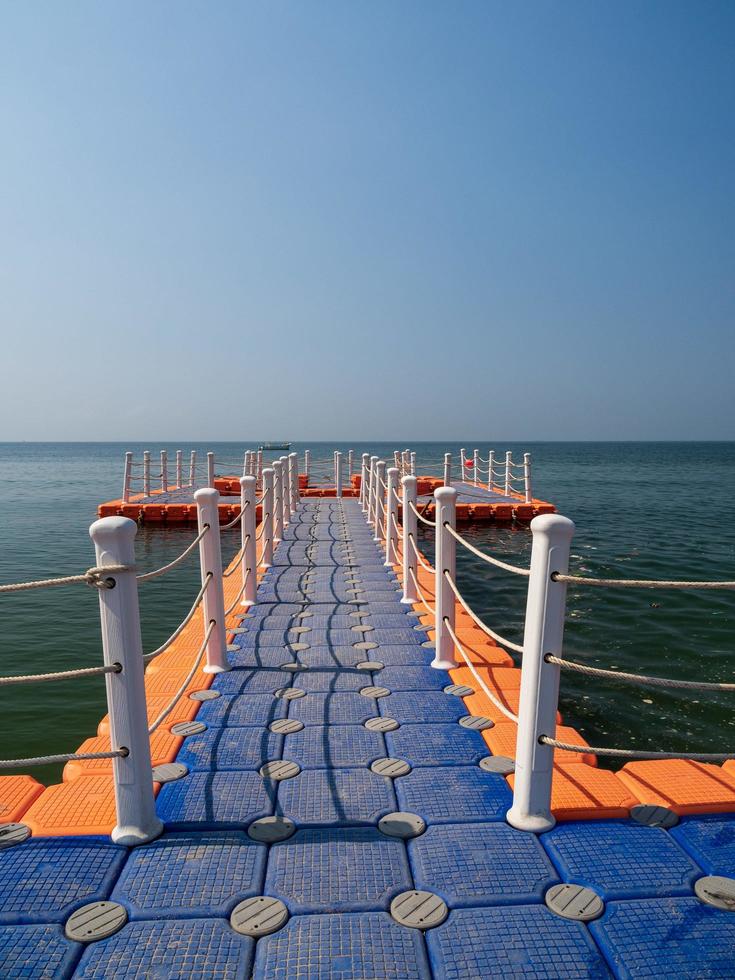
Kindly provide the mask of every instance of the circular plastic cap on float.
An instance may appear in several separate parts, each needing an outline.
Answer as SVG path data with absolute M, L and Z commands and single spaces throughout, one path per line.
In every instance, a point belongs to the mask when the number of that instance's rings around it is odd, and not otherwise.
M 583 922 L 598 918 L 604 910 L 604 904 L 601 898 L 591 889 L 580 885 L 563 883 L 554 886 L 547 891 L 545 897 L 545 905 L 553 912 L 563 918 Z
M 397 923 L 411 928 L 426 929 L 438 926 L 445 921 L 448 915 L 448 908 L 444 901 L 437 895 L 428 891 L 412 890 L 400 894 L 393 899 L 390 906 L 390 914 Z

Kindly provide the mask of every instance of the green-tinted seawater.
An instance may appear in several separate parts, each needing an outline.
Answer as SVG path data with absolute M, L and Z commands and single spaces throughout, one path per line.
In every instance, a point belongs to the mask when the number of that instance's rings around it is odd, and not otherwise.
M 479 445 L 482 455 L 511 449 L 518 461 L 525 449 L 533 454 L 534 495 L 551 501 L 577 524 L 571 571 L 596 576 L 735 580 L 735 531 L 731 513 L 735 496 L 735 443 L 497 443 Z M 0 444 L 0 582 L 10 582 L 76 573 L 95 563 L 87 529 L 100 502 L 120 496 L 123 451 L 159 450 L 156 444 Z M 735 593 L 697 593 L 571 589 L 569 596 L 565 654 L 594 665 L 675 677 L 735 682 Z M 566 722 L 578 727 L 592 744 L 691 751 L 733 751 L 735 695 L 697 695 L 625 686 L 564 674 L 560 706 Z M 101 663 L 97 593 L 80 585 L 0 596 L 0 675 L 59 670 Z M 74 751 L 83 739 L 92 735 L 106 710 L 103 679 L 0 687 L 0 755 L 3 759 Z M 526 583 L 459 551 L 458 580 L 467 599 L 495 630 L 518 642 L 522 637 Z M 140 588 L 144 650 L 153 649 L 171 633 L 191 604 L 199 583 L 195 554 L 185 566 Z M 179 553 L 193 536 L 193 528 L 140 528 L 136 542 L 139 569 L 156 568 Z M 527 528 L 477 526 L 470 530 L 476 545 L 520 564 L 528 564 L 531 536 Z M 169 445 L 168 450 L 196 448 L 201 461 L 209 448 L 222 458 L 237 459 L 250 444 Z M 458 460 L 459 444 L 415 444 L 419 463 L 439 463 L 447 450 Z M 364 450 L 391 459 L 393 444 L 353 444 L 357 460 Z M 225 561 L 237 551 L 238 530 L 223 533 Z M 310 443 L 314 459 L 350 446 Z M 47 782 L 60 779 L 60 767 L 43 767 L 33 774 Z

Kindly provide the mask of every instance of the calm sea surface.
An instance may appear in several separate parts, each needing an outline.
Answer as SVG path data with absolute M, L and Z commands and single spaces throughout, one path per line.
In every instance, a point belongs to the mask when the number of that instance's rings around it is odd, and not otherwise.
M 485 458 L 490 447 L 502 455 L 509 448 L 519 461 L 524 450 L 533 453 L 534 495 L 551 501 L 576 523 L 571 571 L 595 576 L 706 579 L 735 579 L 735 443 L 501 443 L 477 446 Z M 143 449 L 197 450 L 201 459 L 209 448 L 221 458 L 238 459 L 250 444 L 153 445 L 0 443 L 0 583 L 82 572 L 95 561 L 87 531 L 100 502 L 120 496 L 123 452 L 129 448 L 140 458 Z M 693 593 L 576 589 L 569 592 L 565 654 L 593 665 L 682 678 L 735 682 L 735 593 Z M 735 751 L 735 694 L 715 696 L 633 687 L 564 674 L 560 706 L 566 722 L 579 728 L 591 744 L 684 751 Z M 0 596 L 0 675 L 59 670 L 98 664 L 101 659 L 97 592 L 81 585 Z M 73 752 L 84 738 L 94 735 L 106 708 L 102 678 L 0 688 L 0 759 Z M 518 642 L 522 639 L 525 582 L 461 552 L 458 557 L 458 578 L 466 598 L 495 630 Z M 152 649 L 174 631 L 198 589 L 197 558 L 167 576 L 140 587 L 144 650 Z M 139 569 L 156 568 L 180 552 L 193 535 L 192 528 L 141 528 L 136 539 Z M 472 527 L 470 534 L 477 545 L 516 563 L 527 564 L 531 547 L 528 528 Z M 459 444 L 414 444 L 419 464 L 439 462 L 446 450 L 458 456 Z M 357 458 L 364 450 L 390 459 L 394 446 L 386 444 L 352 444 Z M 238 530 L 223 533 L 223 556 L 227 560 L 237 551 Z M 310 443 L 314 459 L 350 446 Z M 59 780 L 61 766 L 33 770 L 45 782 Z

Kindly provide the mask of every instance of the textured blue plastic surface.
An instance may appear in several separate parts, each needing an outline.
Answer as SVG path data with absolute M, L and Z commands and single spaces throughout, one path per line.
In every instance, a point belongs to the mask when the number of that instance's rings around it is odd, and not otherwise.
M 85 952 L 75 975 L 75 980 L 110 980 L 115 977 L 130 980 L 185 980 L 189 978 L 216 978 L 220 980 L 246 980 L 250 976 L 254 944 L 253 939 L 235 933 L 224 919 L 193 919 L 164 922 L 131 922 L 110 938 L 90 945 Z
M 445 767 L 440 772 L 431 768 L 418 768 L 395 782 L 401 810 L 417 813 L 428 823 L 480 822 L 491 820 L 504 820 L 511 803 L 511 794 L 505 779 L 498 775 L 484 772 L 478 768 L 458 767 Z
M 358 693 L 347 692 L 339 693 L 313 693 L 290 703 L 289 717 L 300 720 L 306 725 L 358 725 L 376 714 L 374 700 L 364 697 Z
M 186 778 L 165 784 L 158 795 L 156 808 L 159 816 L 167 826 L 174 827 L 201 829 L 220 826 L 241 827 L 260 817 L 273 814 L 274 791 L 256 771 L 237 772 L 229 771 L 221 773 L 190 773 Z
M 670 831 L 671 835 L 694 859 L 707 874 L 735 877 L 735 815 L 712 815 L 700 817 L 683 818 L 680 823 Z
M 408 724 L 386 735 L 386 741 L 390 755 L 406 760 L 412 767 L 433 766 L 476 765 L 480 760 L 488 755 L 488 747 L 479 733 L 455 724 Z M 384 679 L 381 673 L 377 682 L 383 685 Z
M 409 857 L 416 887 L 438 893 L 451 908 L 492 905 L 529 904 L 542 901 L 546 890 L 560 880 L 535 835 L 517 832 L 504 822 L 475 824 L 469 823 L 430 826 L 424 834 L 408 843 Z
M 256 726 L 262 729 L 275 719 L 285 717 L 287 709 L 287 702 L 266 694 L 258 695 L 254 694 L 241 696 L 223 696 L 214 700 L 203 702 L 195 720 L 205 723 L 209 727 L 223 727 Z M 212 686 L 217 690 L 217 682 Z M 288 660 L 287 655 L 282 662 Z
M 381 684 L 396 692 L 413 690 L 423 692 L 431 690 L 441 691 L 452 682 L 448 672 L 425 665 L 405 665 L 401 666 L 387 666 L 381 674 Z
M 272 668 L 262 667 L 260 668 L 236 668 L 217 677 L 216 689 L 223 694 L 231 695 L 238 694 L 273 694 L 277 689 L 290 683 L 291 677 L 288 672 Z M 278 666 L 288 660 L 280 654 Z
M 692 860 L 664 830 L 623 821 L 606 820 L 560 824 L 542 838 L 543 845 L 565 879 L 592 888 L 604 899 L 647 897 L 691 894 L 694 880 L 702 875 Z
M 126 850 L 102 838 L 79 837 L 75 838 L 32 838 L 21 845 L 0 850 L 0 923 L 62 922 L 77 908 L 88 902 L 107 898 L 125 860 Z
M 430 974 L 422 937 L 419 931 L 398 926 L 386 912 L 299 916 L 292 918 L 281 931 L 258 942 L 253 980 L 378 980 L 429 980 Z
M 344 692 L 349 691 L 356 692 L 365 686 L 366 678 L 373 675 L 349 667 L 341 668 L 330 666 L 310 666 L 310 669 L 298 674 L 298 684 L 300 688 L 309 692 Z M 303 654 L 299 662 L 304 659 Z
M 599 980 L 611 976 L 584 925 L 557 917 L 542 905 L 455 910 L 444 924 L 427 932 L 426 940 L 434 977 L 444 980 L 471 980 L 503 978 L 542 980 Z
M 170 834 L 133 850 L 111 898 L 127 907 L 131 919 L 227 916 L 240 900 L 262 893 L 267 847 L 253 841 L 244 832 L 226 831 L 222 832 Z
M 319 726 L 307 726 L 299 732 L 287 735 L 284 750 L 284 757 L 299 764 L 302 769 L 329 768 L 337 768 L 369 765 L 373 760 L 387 756 L 383 734 L 368 730 L 363 725 L 353 726 L 344 725 L 335 727 Z
M 423 692 L 419 698 L 413 691 L 398 691 L 380 701 L 381 714 L 395 718 L 402 724 L 450 723 L 458 721 L 460 717 L 467 714 L 467 709 L 462 699 L 434 691 Z M 382 660 L 384 655 L 375 653 Z
M 266 728 L 247 727 L 249 728 L 212 728 L 199 735 L 189 737 L 184 741 L 176 760 L 187 766 L 191 771 L 230 770 L 244 770 L 259 769 L 265 762 L 281 758 L 283 747 L 283 736 L 272 733 Z
M 286 841 L 272 846 L 269 854 L 266 893 L 283 899 L 292 913 L 359 911 L 387 909 L 391 899 L 397 894 L 412 887 L 412 883 L 403 842 L 385 836 L 375 829 L 366 827 L 299 831 Z
M 72 943 L 65 938 L 62 925 L 56 924 L 42 925 L 0 926 L 0 975 L 4 978 L 27 978 L 27 980 L 64 980 L 72 975 L 73 969 L 83 949 L 80 943 Z
M 608 903 L 603 917 L 589 924 L 590 931 L 604 952 L 616 975 L 622 979 L 663 977 L 732 978 L 735 974 L 735 914 L 702 903 L 696 898 L 681 897 L 615 902 Z
M 373 774 L 369 769 L 350 769 L 322 770 L 305 770 L 296 778 L 280 782 L 278 789 L 277 812 L 292 819 L 300 826 L 334 826 L 352 824 L 376 824 L 380 817 L 397 809 L 396 799 L 390 779 Z

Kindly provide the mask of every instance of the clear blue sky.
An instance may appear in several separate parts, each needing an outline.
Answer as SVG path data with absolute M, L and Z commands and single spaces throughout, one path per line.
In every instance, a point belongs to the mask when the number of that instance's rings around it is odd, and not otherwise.
M 0 313 L 3 339 L 0 439 L 601 439 L 735 438 L 735 3 L 704 0 L 511 2 L 490 0 L 292 0 L 288 2 L 5 2 L 0 10 Z

